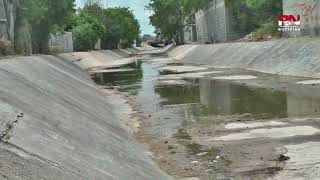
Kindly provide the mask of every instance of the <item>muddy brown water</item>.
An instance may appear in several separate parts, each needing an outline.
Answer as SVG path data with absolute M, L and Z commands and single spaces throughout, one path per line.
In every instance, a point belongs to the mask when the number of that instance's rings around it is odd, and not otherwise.
M 140 61 L 123 67 L 124 68 L 133 68 L 135 71 L 131 71 L 112 73 L 97 73 L 92 76 L 93 80 L 98 84 L 104 86 L 113 86 L 121 91 L 128 92 L 132 95 L 136 96 L 136 100 L 141 106 L 143 112 L 152 115 L 152 119 L 157 126 L 153 130 L 163 136 L 171 136 L 181 127 L 190 125 L 194 123 L 202 123 L 208 121 L 214 121 L 213 117 L 220 116 L 239 115 L 250 116 L 249 120 L 256 120 L 277 118 L 300 117 L 320 114 L 320 100 L 315 97 L 307 97 L 303 90 L 298 86 L 294 92 L 289 92 L 288 89 L 276 90 L 273 88 L 257 87 L 242 83 L 231 81 L 214 80 L 209 77 L 191 79 L 187 79 L 185 84 L 160 84 L 158 78 L 161 74 L 158 69 L 163 64 L 155 64 Z

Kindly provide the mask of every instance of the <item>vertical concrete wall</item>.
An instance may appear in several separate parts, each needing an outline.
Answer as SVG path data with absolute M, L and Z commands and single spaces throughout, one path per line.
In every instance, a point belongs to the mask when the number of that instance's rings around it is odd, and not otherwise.
M 185 27 L 184 28 L 184 43 L 196 42 L 197 40 L 196 26 L 194 25 L 189 25 Z
M 0 0 L 0 53 L 13 53 L 14 47 L 14 34 L 15 14 L 15 0 Z
M 196 13 L 196 20 L 197 32 L 198 42 L 201 43 L 207 43 L 224 42 L 229 40 L 233 40 L 239 37 L 239 34 L 233 30 L 232 25 L 233 20 L 231 15 L 232 9 L 227 6 L 225 2 L 225 0 L 212 0 L 209 4 L 208 8 L 207 9 L 201 10 Z
M 198 42 L 203 44 L 209 42 L 208 32 L 207 21 L 207 14 L 204 10 L 200 10 L 195 14 L 196 24 L 197 32 L 197 36 Z
M 302 0 L 304 1 L 298 0 L 283 0 L 283 14 L 300 15 L 301 17 L 301 32 L 288 32 L 287 34 L 290 36 L 320 36 L 320 0 Z
M 61 33 L 53 34 L 50 35 L 49 44 L 50 52 L 53 53 L 64 53 L 73 52 L 73 36 L 72 32 L 65 32 Z
M 94 48 L 96 50 L 101 50 L 101 39 L 98 39 L 98 40 L 95 45 Z

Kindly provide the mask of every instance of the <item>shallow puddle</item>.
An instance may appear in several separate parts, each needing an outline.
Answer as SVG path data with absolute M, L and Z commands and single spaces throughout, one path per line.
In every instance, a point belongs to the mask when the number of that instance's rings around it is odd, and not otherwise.
M 303 89 L 301 86 L 292 88 L 293 92 L 286 90 L 275 90 L 271 88 L 263 88 L 253 87 L 233 81 L 225 80 L 218 80 L 211 77 L 196 77 L 189 79 L 180 75 L 179 81 L 185 81 L 188 83 L 159 83 L 159 77 L 163 77 L 158 68 L 166 64 L 155 64 L 143 62 L 138 62 L 133 64 L 122 67 L 120 68 L 129 68 L 135 70 L 119 72 L 109 72 L 97 73 L 92 76 L 96 83 L 105 86 L 113 86 L 118 88 L 119 90 L 128 92 L 136 96 L 136 100 L 141 106 L 143 112 L 150 115 L 155 125 L 154 130 L 165 136 L 174 134 L 178 128 L 182 126 L 208 121 L 215 121 L 215 117 L 220 116 L 225 116 L 236 115 L 248 117 L 247 120 L 256 120 L 276 118 L 298 117 L 303 116 L 318 115 L 320 111 L 320 98 L 313 97 L 314 93 L 309 98 L 305 92 L 311 92 L 315 90 Z M 209 69 L 206 71 L 215 71 Z M 211 73 L 202 73 L 206 75 Z

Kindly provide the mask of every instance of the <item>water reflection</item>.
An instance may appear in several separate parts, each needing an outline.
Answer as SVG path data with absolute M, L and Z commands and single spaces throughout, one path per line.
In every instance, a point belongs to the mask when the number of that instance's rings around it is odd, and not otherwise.
M 313 86 L 312 86 L 291 85 L 290 87 L 289 85 L 289 91 L 287 94 L 287 108 L 288 116 L 291 117 L 312 116 L 316 116 L 320 115 L 320 94 L 319 87 Z
M 287 96 L 286 92 L 278 91 L 274 91 L 269 89 L 261 88 L 253 88 L 243 85 L 224 82 L 207 79 L 201 79 L 199 87 L 200 87 L 200 99 L 201 103 L 207 106 L 210 114 L 229 115 L 250 113 L 258 118 L 267 118 L 276 117 L 280 118 L 287 117 Z
M 180 104 L 195 103 L 199 103 L 200 101 L 200 92 L 199 88 L 197 84 L 191 84 L 189 85 L 174 85 L 158 86 L 155 88 L 155 92 L 159 94 L 161 97 L 166 99 L 166 101 L 161 102 L 161 105 L 167 105 Z
M 107 73 L 109 72 L 103 73 L 97 73 L 92 75 L 92 79 L 98 84 L 104 86 L 108 86 L 112 85 L 115 86 L 119 86 L 119 90 L 124 91 L 128 91 L 129 89 L 132 93 L 133 90 L 135 92 L 131 94 L 136 94 L 137 90 L 141 88 L 140 84 L 142 80 L 143 76 L 142 62 L 138 61 L 139 62 L 133 63 L 122 67 L 120 68 L 127 69 L 133 69 L 129 71 L 117 72 Z
M 224 116 L 227 115 L 241 115 L 245 114 L 250 115 L 251 119 L 261 119 L 309 116 L 320 116 L 320 98 L 319 87 L 315 86 L 290 85 L 285 91 L 272 90 L 271 88 L 254 88 L 246 85 L 242 85 L 224 81 L 219 81 L 208 79 L 190 80 L 188 84 L 182 85 L 158 85 L 157 80 L 159 73 L 157 69 L 159 65 L 138 62 L 122 68 L 135 68 L 131 71 L 112 73 L 102 73 L 96 74 L 92 77 L 99 85 L 110 85 L 119 86 L 120 90 L 135 92 L 130 94 L 136 95 L 136 101 L 140 104 L 143 111 L 147 114 L 152 114 L 152 121 L 159 125 L 154 130 L 166 135 L 174 133 L 176 129 L 182 125 L 186 125 L 195 122 L 214 121 L 218 115 Z

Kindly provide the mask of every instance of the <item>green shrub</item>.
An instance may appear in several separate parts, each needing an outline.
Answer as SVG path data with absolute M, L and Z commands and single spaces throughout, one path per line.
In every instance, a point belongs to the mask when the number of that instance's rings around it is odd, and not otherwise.
M 255 38 L 258 40 L 264 39 L 266 35 L 267 36 L 272 35 L 277 35 L 279 34 L 277 24 L 276 24 L 273 22 L 270 22 L 262 24 L 260 28 L 258 28 L 256 34 L 255 33 Z
M 95 44 L 98 40 L 103 34 L 106 30 L 104 25 L 99 22 L 97 18 L 91 15 L 87 14 L 83 13 L 85 14 L 75 15 L 72 22 L 74 37 L 74 48 L 79 51 L 89 50 L 93 49 Z

